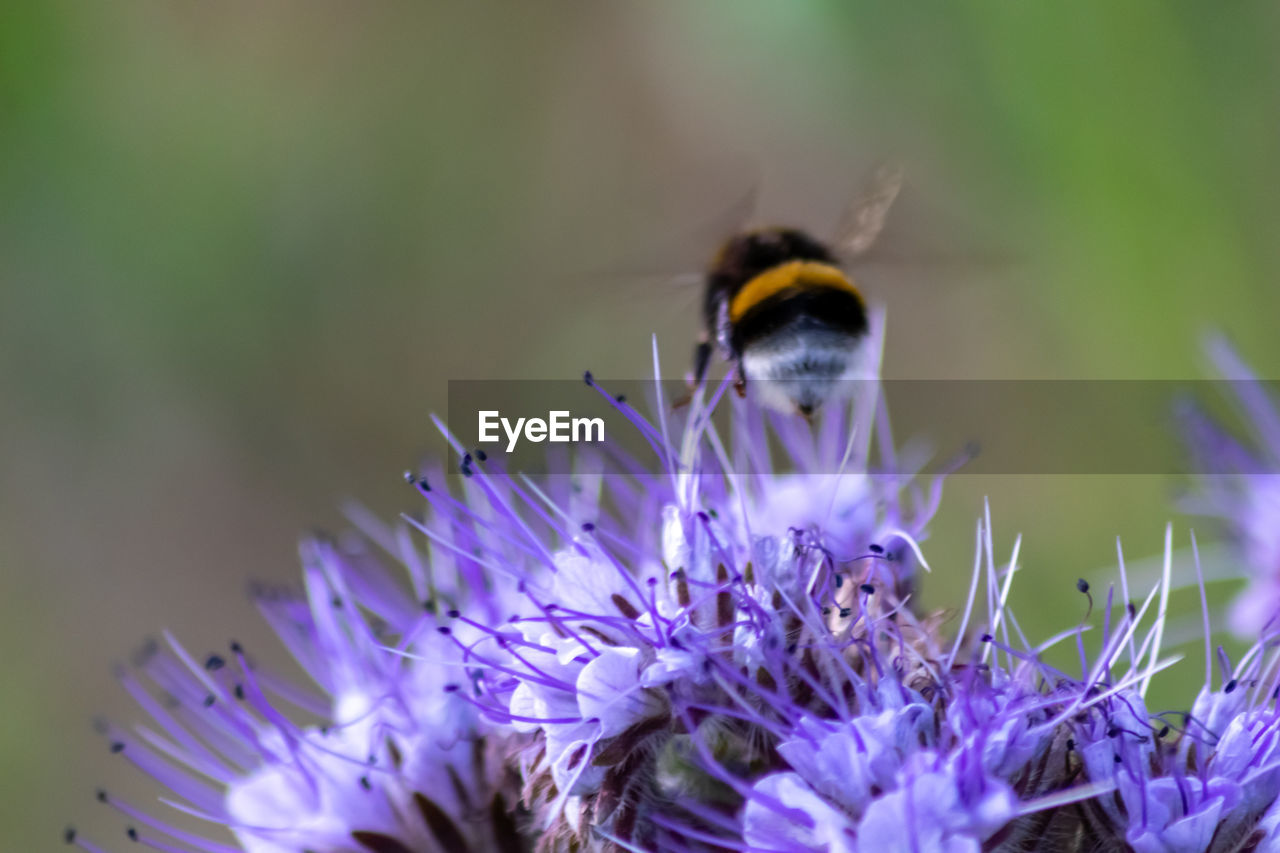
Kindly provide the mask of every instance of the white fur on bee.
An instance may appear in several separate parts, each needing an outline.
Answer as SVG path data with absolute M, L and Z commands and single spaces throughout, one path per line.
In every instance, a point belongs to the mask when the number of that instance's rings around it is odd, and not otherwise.
M 789 325 L 751 343 L 742 352 L 741 364 L 749 393 L 763 405 L 787 413 L 810 414 L 832 399 L 842 399 L 850 396 L 858 380 L 872 379 L 866 335 L 851 335 L 831 329 L 816 329 L 796 324 Z

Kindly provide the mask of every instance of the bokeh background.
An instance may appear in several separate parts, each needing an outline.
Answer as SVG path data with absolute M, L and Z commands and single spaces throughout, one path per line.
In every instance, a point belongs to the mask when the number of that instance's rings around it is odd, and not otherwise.
M 100 783 L 148 802 L 156 795 L 92 733 L 93 716 L 133 714 L 110 670 L 147 636 L 170 627 L 198 651 L 237 639 L 273 648 L 244 592 L 249 578 L 293 579 L 298 532 L 341 525 L 339 502 L 352 496 L 386 517 L 416 506 L 399 475 L 433 445 L 427 414 L 444 407 L 448 379 L 646 375 L 653 332 L 674 375 L 685 369 L 697 297 L 640 275 L 685 263 L 689 241 L 754 186 L 765 218 L 827 228 L 871 165 L 889 155 L 909 162 L 912 182 L 885 239 L 893 249 L 934 259 L 866 270 L 864 287 L 889 307 L 888 375 L 904 378 L 1201 378 L 1201 336 L 1222 329 L 1267 376 L 1280 358 L 1276 151 L 1280 151 L 1280 9 L 1261 1 L 1210 11 L 1201 4 L 1135 0 L 1122 4 L 868 4 L 843 2 L 358 4 L 342 3 L 99 4 L 57 1 L 0 8 L 0 769 L 0 847 L 16 851 L 54 849 L 66 821 L 125 846 L 120 821 L 92 801 Z M 1118 535 L 1133 558 L 1158 552 L 1167 519 L 1184 547 L 1188 522 L 1176 511 L 1176 477 L 960 477 L 952 482 L 928 552 L 936 570 L 925 592 L 930 603 L 952 601 L 967 579 L 974 522 L 989 495 L 1000 553 L 1023 532 L 1022 625 L 1058 629 L 1081 615 L 1075 577 L 1106 581 Z M 1162 685 L 1171 703 L 1186 704 L 1191 684 Z

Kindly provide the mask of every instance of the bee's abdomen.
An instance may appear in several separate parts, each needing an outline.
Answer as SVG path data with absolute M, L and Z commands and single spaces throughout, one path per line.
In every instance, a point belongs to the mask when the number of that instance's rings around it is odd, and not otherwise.
M 752 343 L 787 328 L 802 334 L 809 330 L 842 333 L 851 337 L 858 337 L 866 333 L 868 326 L 865 305 L 859 293 L 846 281 L 844 287 L 833 284 L 814 284 L 782 288 L 745 307 L 733 322 L 731 330 L 731 345 L 735 353 L 740 354 Z
M 766 228 L 743 233 L 728 241 L 717 254 L 708 272 L 704 306 L 704 318 L 709 329 L 714 329 L 722 309 L 730 309 L 735 302 L 741 307 L 744 303 L 741 298 L 751 283 L 763 278 L 776 284 L 778 275 L 798 276 L 802 267 L 827 268 L 842 276 L 835 264 L 835 258 L 825 245 L 799 230 L 787 228 Z M 746 302 L 759 301 L 755 296 Z M 738 318 L 730 317 L 732 323 Z

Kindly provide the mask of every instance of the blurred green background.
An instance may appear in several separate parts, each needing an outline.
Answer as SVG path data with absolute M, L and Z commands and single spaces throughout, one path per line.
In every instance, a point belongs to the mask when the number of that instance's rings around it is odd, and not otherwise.
M 1116 4 L 866 4 L 829 2 L 451 4 L 251 3 L 9 4 L 0 9 L 0 649 L 0 822 L 5 850 L 52 850 L 66 820 L 122 846 L 121 822 L 91 801 L 99 783 L 149 802 L 156 792 L 109 755 L 88 721 L 101 712 L 126 720 L 134 713 L 109 672 L 146 635 L 168 626 L 200 651 L 237 637 L 265 649 L 273 645 L 244 594 L 247 578 L 293 579 L 298 531 L 340 524 L 337 503 L 354 496 L 387 517 L 416 505 L 399 477 L 431 443 L 427 413 L 444 408 L 447 379 L 645 375 L 654 331 L 673 374 L 685 369 L 697 296 L 626 281 L 654 246 L 674 245 L 756 185 L 764 217 L 824 229 L 872 163 L 888 155 L 908 161 L 913 182 L 885 239 L 909 254 L 914 245 L 990 249 L 1014 259 L 993 269 L 887 268 L 864 273 L 865 289 L 889 307 L 888 375 L 899 377 L 1187 378 L 1203 376 L 1198 341 L 1206 328 L 1225 329 L 1263 374 L 1276 375 L 1280 118 L 1280 10 L 1261 1 L 1218 8 L 1145 0 Z M 990 495 L 999 553 L 1023 532 L 1022 626 L 1041 636 L 1079 617 L 1074 578 L 1106 582 L 1118 535 L 1135 558 L 1158 551 L 1167 518 L 1187 542 L 1168 477 L 956 477 L 927 550 L 936 571 L 925 593 L 930 603 L 951 602 L 967 581 L 974 521 Z M 1191 680 L 1163 691 L 1185 704 Z

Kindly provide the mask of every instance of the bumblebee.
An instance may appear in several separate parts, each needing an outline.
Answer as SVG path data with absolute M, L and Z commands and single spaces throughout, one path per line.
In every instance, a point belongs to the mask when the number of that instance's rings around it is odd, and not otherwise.
M 866 301 L 845 267 L 873 245 L 902 186 L 902 170 L 884 165 L 874 174 L 865 194 L 851 205 L 834 240 L 826 243 L 797 228 L 773 227 L 748 231 L 733 236 L 721 247 L 706 272 L 702 315 L 703 327 L 694 353 L 693 382 L 696 387 L 704 383 L 714 348 L 732 365 L 739 394 L 745 396 L 750 386 L 764 405 L 809 417 L 838 392 L 845 380 L 865 377 L 868 322 Z

